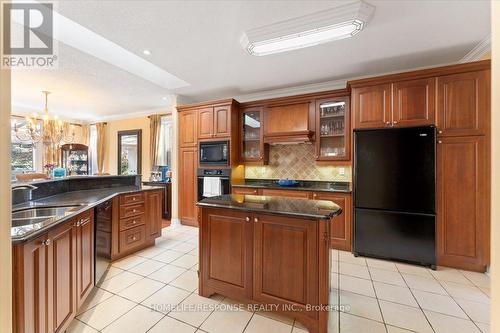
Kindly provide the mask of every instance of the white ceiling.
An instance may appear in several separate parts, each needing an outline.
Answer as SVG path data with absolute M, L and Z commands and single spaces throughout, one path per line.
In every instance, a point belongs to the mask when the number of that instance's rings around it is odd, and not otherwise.
M 15 71 L 13 77 L 13 99 L 18 108 L 23 105 L 28 108 L 43 107 L 41 90 L 51 90 L 48 108 L 73 119 L 95 120 L 114 116 L 168 108 L 171 103 L 170 94 L 182 95 L 195 101 L 236 96 L 267 90 L 313 83 L 457 62 L 490 33 L 490 1 L 421 1 L 365 0 L 376 7 L 373 18 L 362 32 L 355 37 L 309 48 L 262 57 L 250 56 L 241 47 L 239 41 L 242 32 L 249 29 L 333 7 L 344 1 L 329 1 L 60 1 L 55 9 L 61 14 L 187 82 L 188 86 L 169 91 L 147 80 L 59 42 L 59 66 L 57 70 L 39 70 Z M 144 49 L 151 50 L 152 56 L 142 55 Z

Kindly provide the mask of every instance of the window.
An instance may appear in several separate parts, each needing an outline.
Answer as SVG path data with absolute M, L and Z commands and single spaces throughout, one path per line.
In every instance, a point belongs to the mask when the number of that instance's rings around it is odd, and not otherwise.
M 171 166 L 171 162 L 172 130 L 172 115 L 169 115 L 161 117 L 159 138 L 158 153 L 158 161 L 157 159 L 158 166 Z
M 95 123 L 94 125 L 90 125 L 89 132 L 89 153 L 90 159 L 89 168 L 90 166 L 89 174 L 94 174 L 98 172 L 97 161 L 97 131 Z
M 23 132 L 26 128 L 26 120 L 18 117 L 11 117 L 11 176 L 12 180 L 15 180 L 17 174 L 24 173 L 43 172 L 43 142 L 34 143 L 34 144 L 28 141 L 22 141 L 16 136 L 15 127 L 16 125 Z

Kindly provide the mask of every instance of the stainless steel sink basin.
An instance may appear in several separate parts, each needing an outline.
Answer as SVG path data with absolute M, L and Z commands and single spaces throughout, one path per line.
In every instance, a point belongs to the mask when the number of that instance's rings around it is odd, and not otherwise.
M 52 206 L 34 207 L 23 209 L 17 210 L 12 212 L 12 227 L 16 227 L 28 225 L 45 221 L 46 220 L 56 218 L 60 218 L 70 214 L 75 211 L 81 208 L 81 205 L 66 205 L 64 206 Z

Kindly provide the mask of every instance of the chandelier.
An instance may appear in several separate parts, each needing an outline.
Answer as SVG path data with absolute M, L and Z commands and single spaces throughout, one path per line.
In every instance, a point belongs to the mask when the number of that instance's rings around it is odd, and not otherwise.
M 48 99 L 49 91 L 41 91 L 45 96 L 45 107 L 41 118 L 35 113 L 31 116 L 27 116 L 25 119 L 26 123 L 25 126 L 18 126 L 17 122 L 14 125 L 15 134 L 17 139 L 21 141 L 35 143 L 42 141 L 46 144 L 52 144 L 58 146 L 64 143 L 74 143 L 75 139 L 74 125 L 65 123 L 56 116 L 51 119 L 50 120 L 48 108 Z M 71 130 L 68 136 L 66 132 L 69 132 L 65 129 Z

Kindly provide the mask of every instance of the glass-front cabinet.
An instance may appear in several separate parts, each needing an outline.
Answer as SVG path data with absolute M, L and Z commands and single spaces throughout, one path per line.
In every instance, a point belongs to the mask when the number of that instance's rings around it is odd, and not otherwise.
M 349 96 L 335 97 L 316 100 L 316 160 L 333 160 L 346 161 L 350 159 L 350 127 Z
M 62 164 L 63 168 L 67 170 L 68 175 L 89 175 L 88 146 L 81 144 L 65 144 L 61 146 Z
M 242 137 L 241 140 L 242 144 L 241 151 L 241 160 L 248 162 L 258 162 L 267 163 L 267 155 L 266 153 L 267 149 L 263 142 L 262 120 L 263 118 L 263 108 L 259 107 L 252 108 L 244 109 L 241 114 L 241 123 L 242 129 L 241 133 Z

